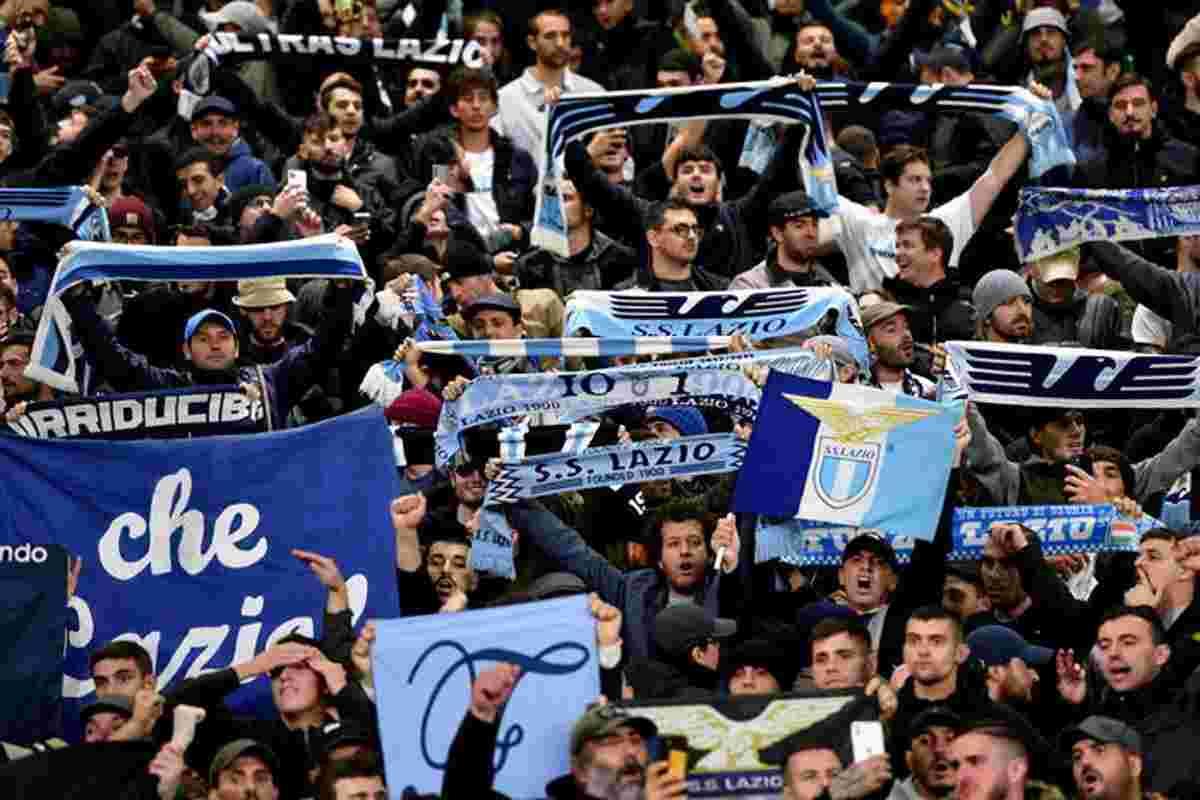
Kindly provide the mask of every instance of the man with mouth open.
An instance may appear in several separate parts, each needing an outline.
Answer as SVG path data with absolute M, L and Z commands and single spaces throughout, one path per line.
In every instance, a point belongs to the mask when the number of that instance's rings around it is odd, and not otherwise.
M 1079 796 L 1084 800 L 1140 800 L 1143 796 L 1141 780 L 1143 769 L 1141 737 L 1129 726 L 1111 717 L 1091 716 L 1075 727 L 1063 733 L 1060 749 L 1070 755 L 1075 786 Z

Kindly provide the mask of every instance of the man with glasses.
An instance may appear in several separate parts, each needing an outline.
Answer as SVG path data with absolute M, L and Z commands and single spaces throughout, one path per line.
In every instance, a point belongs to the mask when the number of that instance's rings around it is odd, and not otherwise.
M 639 288 L 651 291 L 711 291 L 725 289 L 728 285 L 728 279 L 692 265 L 705 232 L 698 220 L 696 211 L 682 199 L 673 198 L 652 207 L 645 221 L 645 236 L 650 255 L 649 270 L 642 266 L 633 279 L 617 286 L 618 289 Z
M 109 216 L 111 231 L 111 239 L 113 243 L 137 245 L 150 245 L 156 243 L 156 227 L 153 215 L 144 202 L 136 196 L 122 196 L 110 205 Z

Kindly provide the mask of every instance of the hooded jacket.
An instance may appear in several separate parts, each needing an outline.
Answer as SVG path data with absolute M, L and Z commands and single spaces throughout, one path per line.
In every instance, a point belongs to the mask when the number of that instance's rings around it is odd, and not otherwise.
M 274 185 L 276 181 L 271 171 L 263 161 L 255 157 L 249 145 L 239 137 L 232 145 L 226 157 L 226 166 L 223 174 L 225 187 L 232 193 L 247 185 Z
M 884 279 L 883 286 L 895 296 L 898 303 L 911 306 L 914 311 L 908 315 L 913 337 L 916 342 L 929 343 L 951 340 L 970 340 L 974 338 L 974 310 L 969 300 L 971 290 L 961 284 L 956 270 L 949 270 L 942 279 L 928 287 L 918 287 L 894 277 Z
M 1057 344 L 1063 342 L 1078 342 L 1085 347 L 1101 349 L 1123 349 L 1120 307 L 1116 300 L 1106 294 L 1094 294 L 1078 288 L 1069 303 L 1051 304 L 1041 298 L 1031 280 L 1029 286 L 1032 298 L 1033 333 L 1029 344 Z

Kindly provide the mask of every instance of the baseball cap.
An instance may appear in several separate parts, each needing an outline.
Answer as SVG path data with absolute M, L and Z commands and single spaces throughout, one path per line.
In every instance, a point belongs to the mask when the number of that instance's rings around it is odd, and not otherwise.
M 1140 736 L 1133 728 L 1114 718 L 1093 714 L 1077 725 L 1064 731 L 1060 736 L 1060 749 L 1069 753 L 1074 743 L 1084 739 L 1091 739 L 1099 742 L 1117 744 L 1129 751 L 1141 753 L 1142 749 Z
M 928 56 L 929 65 L 936 68 L 949 68 L 959 72 L 974 72 L 975 68 L 967 51 L 960 47 L 943 45 L 932 49 Z
M 75 109 L 87 105 L 96 105 L 103 95 L 101 87 L 94 82 L 86 80 L 78 80 L 69 82 L 56 92 L 51 103 L 53 110 L 58 118 L 65 118 Z
M 1040 27 L 1051 27 L 1060 30 L 1064 35 L 1068 35 L 1067 21 L 1064 15 L 1055 8 L 1040 7 L 1030 10 L 1025 16 L 1022 27 L 1022 37 L 1030 31 Z
M 209 321 L 214 321 L 222 325 L 236 335 L 237 329 L 233 321 L 226 315 L 214 309 L 205 309 L 198 312 L 189 318 L 185 326 L 183 341 L 190 341 L 202 324 Z
M 963 727 L 963 719 L 946 705 L 934 705 L 919 713 L 910 720 L 907 727 L 907 736 L 911 739 L 930 728 L 938 726 L 959 730 Z
M 136 196 L 126 195 L 115 200 L 108 212 L 111 228 L 128 227 L 136 227 L 141 229 L 149 241 L 155 241 L 156 230 L 153 216 L 143 201 Z
M 1049 662 L 1055 655 L 1053 650 L 1028 643 L 1021 635 L 1011 628 L 1001 625 L 987 625 L 974 630 L 966 639 L 972 655 L 980 659 L 988 666 L 1005 665 L 1013 658 L 1019 658 L 1027 664 L 1033 666 L 1040 666 Z
M 707 639 L 725 639 L 736 633 L 738 625 L 732 620 L 714 617 L 706 609 L 691 603 L 681 603 L 669 606 L 658 613 L 654 622 L 654 640 L 659 650 L 668 657 L 680 658 L 691 648 Z
M 584 744 L 589 741 L 607 736 L 622 727 L 632 727 L 645 738 L 656 736 L 658 732 L 655 724 L 649 718 L 632 715 L 627 709 L 611 705 L 597 705 L 585 712 L 572 728 L 570 739 L 571 755 L 578 755 Z
M 491 260 L 482 250 L 470 244 L 451 237 L 446 249 L 446 271 L 448 280 L 454 280 L 479 275 L 490 275 L 494 270 L 494 266 Z
M 796 190 L 775 197 L 768 206 L 768 223 L 773 224 L 781 224 L 788 219 L 809 216 L 826 216 L 814 207 L 808 194 L 803 190 Z
M 208 114 L 215 113 L 234 118 L 238 117 L 237 109 L 231 101 L 219 96 L 214 95 L 203 98 L 194 108 L 190 120 L 195 122 Z
M 270 770 L 273 777 L 279 778 L 279 762 L 273 751 L 268 747 L 254 740 L 242 738 L 229 742 L 218 750 L 211 763 L 208 777 L 210 786 L 216 786 L 219 773 L 227 769 L 239 758 L 245 755 L 256 755 L 261 758 Z
M 89 704 L 80 711 L 80 721 L 86 723 L 95 713 L 110 712 L 121 714 L 127 717 L 131 717 L 133 713 L 133 708 L 131 700 L 122 696 L 111 696 L 104 698 L 99 698 Z
M 314 738 L 313 747 L 314 760 L 318 763 L 327 758 L 330 753 L 339 747 L 355 744 L 377 749 L 379 745 L 376 736 L 367 728 L 348 721 L 335 721 L 327 723 L 321 727 Z
M 580 594 L 587 592 L 587 586 L 580 578 L 573 574 L 561 571 L 544 574 L 530 584 L 527 590 L 530 596 L 535 599 L 548 599 Z
M 1084 416 L 1078 409 L 1047 407 L 1029 407 L 1025 413 L 1028 428 L 1039 429 L 1049 423 L 1068 417 L 1080 417 Z
M 841 561 L 843 564 L 852 557 L 860 552 L 870 552 L 885 562 L 895 571 L 898 567 L 898 560 L 894 550 L 888 541 L 876 533 L 865 532 L 857 535 L 848 542 L 842 553 Z
M 517 322 L 521 321 L 522 314 L 521 307 L 514 298 L 507 294 L 495 293 L 478 298 L 465 308 L 462 313 L 463 318 L 469 321 L 480 312 L 486 310 L 493 310 L 508 313 Z
M 1078 277 L 1080 269 L 1080 253 L 1078 249 L 1072 249 L 1037 260 L 1034 264 L 1039 278 L 1044 284 L 1059 280 L 1068 280 L 1075 281 Z
M 863 329 L 867 332 L 875 325 L 900 313 L 912 311 L 909 305 L 903 305 L 889 301 L 885 301 L 868 306 L 860 312 Z

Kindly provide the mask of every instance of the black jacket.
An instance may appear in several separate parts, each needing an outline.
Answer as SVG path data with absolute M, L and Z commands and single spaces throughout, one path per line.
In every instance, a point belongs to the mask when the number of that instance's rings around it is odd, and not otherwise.
M 951 269 L 943 279 L 926 288 L 916 287 L 895 277 L 884 279 L 883 286 L 894 295 L 899 303 L 911 306 L 913 310 L 909 315 L 909 322 L 914 340 L 923 343 L 932 343 L 953 340 L 972 340 L 974 336 L 974 310 L 970 303 L 970 288 L 962 285 L 959 280 L 957 272 Z
M 1079 288 L 1070 302 L 1063 304 L 1050 304 L 1041 299 L 1031 282 L 1030 289 L 1033 301 L 1033 333 L 1030 344 L 1056 344 L 1062 342 L 1078 342 L 1085 347 L 1103 349 L 1123 349 L 1120 308 L 1116 300 L 1107 295 L 1089 293 Z
M 564 299 L 576 289 L 589 290 L 607 290 L 632 277 L 637 267 L 637 253 L 631 248 L 617 242 L 595 230 L 589 247 L 574 256 L 563 258 L 547 250 L 536 248 L 522 255 L 515 265 L 514 271 L 521 287 L 526 289 L 549 288 Z
M 1086 245 L 1086 251 L 1105 274 L 1121 283 L 1132 299 L 1160 316 L 1172 324 L 1172 341 L 1177 341 L 1183 337 L 1195 335 L 1200 329 L 1200 274 L 1177 272 L 1154 263 L 1124 246 L 1111 242 L 1098 242 Z M 1169 352 L 1173 343 L 1168 343 Z

